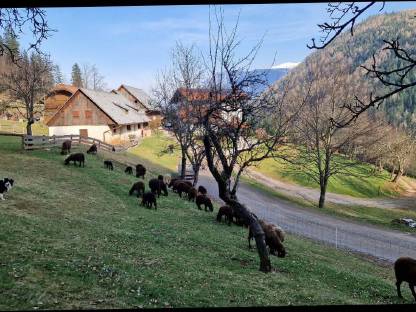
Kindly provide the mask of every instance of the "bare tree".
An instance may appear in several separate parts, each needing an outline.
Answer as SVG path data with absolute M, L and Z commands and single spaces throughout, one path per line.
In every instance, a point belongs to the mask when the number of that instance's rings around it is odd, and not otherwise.
M 279 148 L 285 141 L 285 136 L 289 128 L 290 122 L 294 115 L 285 110 L 284 101 L 279 100 L 272 92 L 261 94 L 255 92 L 259 86 L 267 84 L 263 75 L 251 71 L 251 67 L 261 46 L 262 40 L 242 57 L 239 50 L 241 42 L 237 37 L 238 21 L 230 31 L 226 30 L 224 23 L 223 12 L 215 10 L 212 17 L 210 13 L 209 53 L 204 59 L 208 80 L 209 95 L 204 104 L 198 106 L 198 118 L 204 134 L 203 139 L 208 167 L 218 185 L 219 197 L 225 202 L 233 207 L 234 211 L 253 231 L 260 258 L 260 270 L 266 272 L 271 270 L 269 255 L 264 240 L 264 234 L 256 216 L 242 204 L 238 202 L 237 191 L 241 175 L 248 167 L 257 163 L 264 159 L 274 157 L 279 153 Z M 234 173 L 236 178 L 231 179 Z
M 370 93 L 369 96 L 361 97 L 356 96 L 354 101 L 343 106 L 350 110 L 351 114 L 349 117 L 336 124 L 337 128 L 347 126 L 357 119 L 359 115 L 365 112 L 372 107 L 378 108 L 384 100 L 409 88 L 416 86 L 415 72 L 416 68 L 416 59 L 409 50 L 401 47 L 398 38 L 393 39 L 384 39 L 385 45 L 382 50 L 393 54 L 396 60 L 397 67 L 386 70 L 381 67 L 374 53 L 371 66 L 361 66 L 366 70 L 366 74 L 370 77 L 376 79 L 388 89 L 379 94 Z M 333 40 L 341 34 L 343 30 L 349 28 L 351 35 L 353 35 L 354 26 L 356 21 L 359 16 L 374 6 L 377 2 L 364 3 L 348 2 L 339 2 L 337 3 L 329 3 L 327 10 L 331 18 L 332 22 L 327 22 L 318 25 L 323 35 L 320 39 L 320 44 L 316 44 L 314 39 L 312 39 L 312 44 L 307 46 L 311 49 L 322 49 L 329 45 Z M 382 1 L 380 11 L 385 7 Z
M 4 73 L 1 78 L 1 83 L 8 93 L 10 101 L 19 101 L 23 102 L 25 106 L 25 110 L 21 111 L 17 105 L 16 108 L 22 117 L 26 119 L 27 123 L 26 131 L 28 135 L 32 135 L 32 130 L 31 126 L 35 122 L 36 106 L 53 84 L 52 64 L 49 57 L 37 53 L 33 53 L 29 56 L 27 52 L 23 52 L 21 57 L 8 73 Z
M 84 88 L 89 89 L 100 91 L 106 90 L 107 86 L 104 80 L 104 76 L 100 74 L 96 65 L 94 63 L 93 65 L 86 63 L 84 63 L 81 70 L 82 84 Z
M 353 100 L 350 95 L 352 91 L 349 85 L 349 77 L 341 65 L 333 65 L 330 75 L 322 72 L 317 64 L 311 60 L 302 67 L 305 72 L 306 81 L 300 85 L 291 85 L 288 97 L 297 102 L 302 101 L 306 103 L 298 115 L 294 125 L 295 130 L 293 134 L 295 141 L 300 145 L 296 152 L 285 159 L 298 166 L 314 181 L 320 186 L 319 207 L 323 209 L 327 190 L 329 179 L 336 175 L 352 175 L 352 168 L 360 164 L 354 159 L 348 159 L 340 153 L 349 153 L 353 155 L 358 147 L 367 147 L 374 143 L 378 138 L 371 136 L 380 127 L 376 122 L 362 116 L 359 121 L 347 127 L 339 128 L 335 124 L 349 116 L 349 111 L 339 103 L 346 103 Z
M 41 55 L 40 47 L 41 43 L 50 36 L 50 33 L 55 31 L 49 27 L 46 20 L 46 14 L 45 10 L 38 8 L 0 8 L 0 29 L 6 30 L 12 34 L 15 38 L 19 38 L 19 35 L 23 33 L 27 30 L 33 34 L 33 41 L 29 43 L 28 51 L 32 49 Z M 15 51 L 4 42 L 0 42 L 0 55 L 2 55 L 6 52 L 9 54 L 14 63 L 17 60 Z
M 186 47 L 182 43 L 178 42 L 172 52 L 172 61 L 171 68 L 167 71 L 163 72 L 158 76 L 156 89 L 155 87 L 153 91 L 157 105 L 163 114 L 165 122 L 170 125 L 170 129 L 174 135 L 180 146 L 181 152 L 181 177 L 185 177 L 186 165 L 186 159 L 190 161 L 193 167 L 195 175 L 194 184 L 198 179 L 198 174 L 204 155 L 197 146 L 198 126 L 192 119 L 192 111 L 194 106 L 198 105 L 198 97 L 194 97 L 193 91 L 199 90 L 202 85 L 203 73 L 201 61 L 196 52 L 195 46 Z

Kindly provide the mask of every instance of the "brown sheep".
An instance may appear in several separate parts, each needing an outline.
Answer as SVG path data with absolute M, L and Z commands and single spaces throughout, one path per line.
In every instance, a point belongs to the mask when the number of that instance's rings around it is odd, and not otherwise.
M 62 155 L 64 155 L 70 153 L 71 147 L 71 140 L 66 140 L 62 143 L 61 154 Z
M 142 177 L 144 180 L 145 172 L 146 174 L 146 169 L 143 165 L 139 164 L 137 165 L 136 166 L 136 177 Z
M 202 204 L 205 206 L 205 210 L 206 212 L 208 207 L 211 212 L 213 211 L 213 205 L 210 199 L 206 195 L 202 195 L 201 194 L 197 195 L 195 202 L 199 210 L 200 209 L 201 211 L 201 206 Z
M 191 187 L 188 191 L 188 200 L 191 201 L 195 201 L 195 199 L 197 195 L 197 190 L 193 187 Z
M 220 222 L 221 222 L 222 216 L 225 216 L 225 220 L 228 221 L 228 225 L 230 226 L 233 219 L 234 214 L 233 210 L 231 206 L 225 205 L 227 206 L 224 206 L 220 207 L 217 216 L 217 221 Z
M 403 298 L 401 293 L 400 286 L 403 281 L 408 282 L 409 287 L 416 302 L 415 284 L 416 286 L 416 259 L 408 257 L 401 257 L 396 260 L 394 264 L 394 268 L 396 279 L 396 284 L 398 296 L 399 298 Z
M 141 205 L 146 207 L 150 209 L 152 207 L 152 203 L 154 206 L 156 210 L 157 208 L 157 204 L 155 195 L 151 192 L 147 192 L 142 195 L 142 200 Z
M 150 180 L 149 181 L 149 188 L 150 188 L 152 193 L 157 194 L 159 198 L 161 194 L 161 190 L 162 192 L 163 190 L 164 196 L 168 196 L 168 193 L 166 185 L 163 181 L 164 180 L 156 179 L 155 178 Z
M 263 220 L 258 220 L 265 234 L 266 245 L 269 246 L 270 253 L 278 256 L 279 257 L 285 257 L 286 251 L 282 243 L 284 240 L 284 233 L 281 228 L 267 222 Z M 249 228 L 249 234 L 248 239 L 249 247 L 251 250 L 251 246 L 250 242 L 254 235 L 250 227 Z
M 181 182 L 179 182 L 175 184 L 175 187 L 180 197 L 182 197 L 182 193 L 184 193 L 188 194 L 188 192 L 192 187 L 193 186 L 189 186 L 187 183 Z
M 137 181 L 139 182 L 134 183 L 131 188 L 129 192 L 130 197 L 134 192 L 137 192 L 137 197 L 138 197 L 143 194 L 144 194 L 145 190 L 145 184 L 141 181 Z
M 190 181 L 179 179 L 172 179 L 172 180 L 170 184 L 172 188 L 173 193 L 174 192 L 177 192 L 177 187 L 179 183 L 184 183 L 188 185 L 190 187 L 192 187 L 192 183 Z

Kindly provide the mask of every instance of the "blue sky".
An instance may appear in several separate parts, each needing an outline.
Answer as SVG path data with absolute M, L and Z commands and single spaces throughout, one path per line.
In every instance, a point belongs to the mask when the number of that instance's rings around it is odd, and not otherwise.
M 53 61 L 59 64 L 68 82 L 70 78 L 71 67 L 76 62 L 80 65 L 84 63 L 96 64 L 110 88 L 115 88 L 122 83 L 133 85 L 150 92 L 157 72 L 168 65 L 171 48 L 175 45 L 175 41 L 180 40 L 186 44 L 194 43 L 203 50 L 208 44 L 208 17 L 209 7 L 205 5 L 178 6 L 116 7 L 68 8 L 46 8 L 48 24 L 58 31 L 43 43 L 42 49 L 50 54 Z M 244 43 L 241 48 L 246 51 L 251 47 L 265 34 L 264 43 L 257 57 L 255 68 L 270 68 L 276 53 L 275 65 L 286 62 L 301 62 L 311 51 L 306 46 L 312 37 L 319 37 L 317 24 L 328 20 L 326 10 L 326 3 L 306 3 L 304 4 L 278 4 L 226 5 L 222 6 L 225 12 L 226 22 L 232 25 L 240 11 L 240 37 Z M 410 2 L 387 2 L 383 12 L 389 12 L 412 8 L 416 8 L 416 1 Z M 365 16 L 377 14 L 380 4 Z

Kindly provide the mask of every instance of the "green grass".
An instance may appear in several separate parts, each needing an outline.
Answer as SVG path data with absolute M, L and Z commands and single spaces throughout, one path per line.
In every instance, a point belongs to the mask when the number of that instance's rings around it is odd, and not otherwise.
M 361 163 L 356 166 L 349 169 L 352 173 L 349 175 L 336 175 L 331 177 L 328 184 L 328 192 L 347 195 L 364 198 L 387 197 L 391 197 L 399 195 L 402 190 L 401 188 L 390 182 L 390 173 L 384 170 L 373 175 L 367 174 L 372 171 L 371 165 Z M 320 185 L 313 180 L 303 171 L 296 166 L 281 159 L 266 159 L 253 169 L 271 178 L 318 189 Z
M 21 151 L 18 138 L 0 136 L 0 156 L 2 160 L 0 175 L 13 177 L 17 182 L 5 201 L 0 202 L 0 310 L 53 309 L 163 307 L 252 306 L 283 305 L 410 303 L 412 299 L 409 289 L 403 286 L 404 301 L 396 297 L 392 267 L 384 267 L 353 255 L 289 235 L 285 241 L 288 254 L 286 258 L 271 257 L 276 272 L 265 274 L 258 271 L 259 263 L 256 251 L 247 249 L 247 229 L 217 223 L 213 213 L 196 210 L 195 204 L 180 200 L 175 193 L 159 199 L 157 211 L 140 207 L 136 198 L 127 196 L 128 188 L 137 178 L 123 174 L 123 168 L 117 167 L 113 172 L 105 170 L 99 157 L 86 154 L 86 168 L 63 165 L 63 157 L 57 149 L 46 151 Z M 149 172 L 148 178 L 164 172 L 160 169 L 156 172 Z
M 172 172 L 177 172 L 177 168 L 180 158 L 180 150 L 177 149 L 176 148 L 172 154 L 164 153 L 160 153 L 170 144 L 174 144 L 175 140 L 160 133 L 149 137 L 144 138 L 140 145 L 136 147 L 129 150 L 129 153 L 139 157 L 144 160 L 153 164 L 157 163 L 157 165 L 166 169 Z
M 26 122 L 15 121 L 9 120 L 0 120 L 0 132 L 9 132 L 14 133 L 25 134 L 26 132 Z M 36 123 L 32 125 L 32 131 L 33 135 L 48 135 L 48 127 L 44 124 L 40 122 L 36 122 Z
M 393 229 L 402 231 L 416 233 L 416 229 L 407 227 L 408 226 L 397 224 L 391 224 L 392 220 L 406 217 L 416 219 L 416 210 L 404 209 L 392 209 L 351 205 L 343 205 L 326 202 L 324 208 L 317 207 L 317 202 L 305 200 L 305 199 L 287 195 L 279 192 L 252 179 L 246 177 L 242 177 L 242 181 L 250 186 L 267 194 L 267 195 L 276 197 L 298 204 L 299 208 L 311 209 L 323 213 L 344 219 L 366 224 L 371 224 L 389 229 Z

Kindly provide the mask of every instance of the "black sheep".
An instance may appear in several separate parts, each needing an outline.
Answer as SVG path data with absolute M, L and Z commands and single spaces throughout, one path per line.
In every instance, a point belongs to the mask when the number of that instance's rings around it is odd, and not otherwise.
M 71 145 L 71 140 L 66 140 L 62 143 L 61 154 L 64 155 L 70 153 Z
M 182 197 L 182 193 L 184 193 L 188 194 L 188 191 L 193 187 L 191 186 L 190 186 L 186 183 L 182 182 L 178 182 L 175 186 L 176 189 L 180 197 Z
M 158 198 L 160 195 L 162 190 L 163 190 L 164 196 L 168 196 L 167 188 L 165 182 L 164 184 L 163 180 L 155 179 L 156 178 L 149 180 L 149 187 L 151 190 L 151 192 L 158 195 Z
M 232 207 L 231 207 L 227 205 L 225 206 L 220 207 L 217 216 L 217 221 L 220 222 L 221 222 L 222 216 L 225 216 L 225 220 L 228 221 L 228 225 L 230 226 L 234 215 Z
M 197 190 L 193 187 L 191 187 L 188 191 L 188 200 L 191 201 L 195 201 L 195 199 L 197 195 Z
M 77 161 L 79 162 L 79 167 L 81 167 L 81 163 L 83 167 L 85 166 L 84 161 L 85 163 L 85 158 L 83 153 L 74 153 L 76 154 L 72 154 L 67 157 L 64 162 L 65 165 L 68 165 L 70 161 L 73 161 L 75 166 Z
M 140 197 L 140 195 L 144 194 L 145 190 L 145 184 L 141 181 L 137 181 L 139 182 L 134 183 L 131 188 L 129 192 L 129 195 L 132 195 L 136 190 L 137 194 L 137 197 Z
M 201 185 L 198 187 L 198 192 L 201 194 L 206 195 L 207 193 L 207 191 L 205 187 Z
M 139 164 L 137 165 L 136 166 L 136 177 L 142 177 L 144 180 L 145 172 L 146 174 L 146 169 L 143 165 Z
M 205 206 L 205 210 L 206 212 L 208 207 L 211 212 L 213 211 L 213 206 L 211 200 L 205 195 L 203 195 L 199 194 L 196 198 L 195 202 L 199 210 L 200 209 L 201 211 L 201 206 L 202 204 Z
M 191 182 L 186 180 L 178 179 L 179 180 L 175 180 L 172 184 L 172 191 L 177 192 L 177 187 L 180 183 L 184 183 L 188 185 L 190 187 L 192 187 L 192 183 Z
M 87 152 L 89 154 L 97 154 L 97 147 L 95 143 L 93 143 L 90 147 Z
M 105 168 L 110 169 L 108 170 L 113 170 L 113 166 L 112 161 L 108 160 L 105 160 L 104 163 Z
M 155 195 L 151 192 L 147 192 L 143 194 L 142 199 L 141 205 L 145 206 L 146 207 L 151 208 L 153 203 L 154 206 L 156 210 L 157 208 L 157 204 Z
M 401 292 L 400 287 L 402 282 L 408 282 L 409 287 L 416 302 L 416 295 L 415 291 L 416 281 L 416 259 L 408 257 L 401 257 L 396 260 L 394 264 L 394 268 L 396 279 L 396 284 L 398 296 L 399 298 L 403 298 Z
M 128 174 L 133 174 L 133 168 L 131 166 L 127 166 L 125 170 L 125 173 Z

